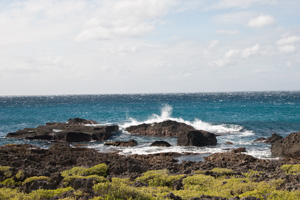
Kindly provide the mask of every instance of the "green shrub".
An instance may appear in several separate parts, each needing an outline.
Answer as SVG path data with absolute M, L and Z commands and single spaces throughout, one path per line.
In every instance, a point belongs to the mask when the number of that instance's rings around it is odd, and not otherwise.
M 24 170 L 19 170 L 15 176 L 17 179 L 22 180 L 24 178 L 25 174 Z
M 287 165 L 282 165 L 281 168 L 286 174 L 291 174 L 295 175 L 300 174 L 300 164 L 293 164 L 295 165 L 289 164 L 285 164 Z
M 136 180 L 147 184 L 151 186 L 165 186 L 170 187 L 174 181 L 182 179 L 185 176 L 183 175 L 169 175 L 168 171 L 165 169 L 163 170 L 157 170 L 149 171 L 142 174 L 144 175 L 140 177 L 136 179 Z
M 30 177 L 24 180 L 22 184 L 25 185 L 27 183 L 33 182 L 36 181 L 46 181 L 50 182 L 51 179 L 49 177 L 43 176 L 32 176 L 34 177 Z
M 186 189 L 198 191 L 207 191 L 211 189 L 215 185 L 218 180 L 217 181 L 214 177 L 208 176 L 201 174 L 195 174 L 197 175 L 190 176 L 184 179 L 183 178 L 184 189 Z
M 9 178 L 13 175 L 11 169 L 10 171 L 11 167 L 7 166 L 0 166 L 0 174 L 2 174 L 7 178 Z
M 14 178 L 7 178 L 9 179 L 5 179 L 2 183 L 3 185 L 8 186 L 12 186 L 13 187 L 18 186 L 22 183 L 20 181 L 18 182 L 15 181 Z
M 95 185 L 93 187 L 95 191 L 100 196 L 96 198 L 93 199 L 97 199 L 114 200 L 127 200 L 131 199 L 140 200 L 150 200 L 154 198 L 148 194 L 144 193 L 137 188 L 133 187 L 127 186 L 121 183 L 111 183 L 108 182 L 104 183 L 99 183 Z
M 232 175 L 234 173 L 232 169 L 222 168 L 215 168 L 211 170 L 210 171 L 215 173 L 221 176 L 224 175 Z
M 75 167 L 71 169 L 61 172 L 62 176 L 64 177 L 78 175 L 82 176 L 97 175 L 106 177 L 107 175 L 108 166 L 105 164 L 101 164 L 94 166 L 90 168 L 79 167 Z
M 70 183 L 77 179 L 94 179 L 92 180 L 96 183 L 105 182 L 108 180 L 102 176 L 95 175 L 85 176 L 75 175 L 73 176 L 68 176 L 63 179 L 65 181 L 63 182 Z
M 36 190 L 32 192 L 29 194 L 27 195 L 32 199 L 45 199 L 50 198 L 54 196 L 60 196 L 65 193 L 74 189 L 70 187 L 66 187 L 68 188 L 60 188 L 53 190 L 48 190 L 42 189 Z

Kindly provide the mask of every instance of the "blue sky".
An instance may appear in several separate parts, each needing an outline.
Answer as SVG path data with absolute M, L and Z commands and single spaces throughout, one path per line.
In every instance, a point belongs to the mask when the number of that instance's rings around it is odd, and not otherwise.
M 200 92 L 291 90 L 299 90 L 300 65 L 300 1 L 284 0 L 128 0 L 0 0 L 0 95 L 41 95 L 66 94 L 147 93 Z

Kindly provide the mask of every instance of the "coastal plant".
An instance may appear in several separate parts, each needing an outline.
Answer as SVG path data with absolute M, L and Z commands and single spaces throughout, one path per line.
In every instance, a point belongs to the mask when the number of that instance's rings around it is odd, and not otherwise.
M 28 183 L 30 183 L 36 181 L 46 181 L 50 182 L 51 179 L 49 177 L 43 176 L 32 176 L 34 177 L 30 177 L 24 180 L 22 184 L 24 185 Z
M 224 175 L 232 175 L 234 173 L 232 169 L 222 168 L 215 168 L 211 170 L 210 171 L 215 173 L 221 176 Z
M 25 174 L 24 170 L 19 170 L 15 176 L 18 180 L 20 180 L 24 179 L 25 175 Z
M 19 181 L 17 182 L 13 179 L 15 178 L 7 178 L 9 179 L 5 179 L 2 183 L 3 185 L 8 186 L 15 187 L 20 185 L 22 183 Z
M 199 191 L 203 191 L 204 192 L 210 190 L 215 184 L 217 180 L 213 177 L 201 174 L 195 174 L 197 175 L 190 176 L 184 179 L 183 178 L 184 189 Z
M 148 184 L 150 186 L 165 186 L 170 187 L 174 181 L 182 179 L 185 176 L 183 175 L 169 175 L 168 170 L 165 169 L 161 170 L 154 170 L 143 173 L 143 175 L 135 180 Z
M 64 177 L 77 175 L 84 176 L 95 175 L 102 176 L 106 177 L 107 175 L 108 166 L 105 164 L 99 164 L 90 168 L 78 167 L 74 167 L 68 170 L 61 172 L 61 175 Z
M 93 186 L 94 191 L 97 193 L 98 197 L 94 198 L 94 200 L 127 200 L 131 199 L 138 200 L 149 200 L 153 199 L 151 195 L 144 193 L 137 188 L 129 186 L 127 186 L 121 183 L 114 183 L 107 182 L 103 183 L 99 183 Z
M 11 167 L 7 166 L 0 166 L 0 175 L 2 175 L 7 178 L 9 178 L 13 175 L 11 169 Z
M 286 165 L 282 165 L 281 168 L 286 174 L 291 174 L 296 175 L 300 174 L 300 164 L 284 164 Z
M 32 199 L 46 199 L 50 198 L 54 196 L 60 196 L 65 193 L 70 191 L 74 189 L 70 187 L 65 187 L 67 188 L 60 188 L 53 190 L 48 190 L 42 189 L 36 190 L 28 194 L 28 197 Z
M 102 176 L 95 175 L 85 176 L 75 175 L 73 176 L 68 176 L 63 179 L 63 181 L 67 184 L 68 184 L 76 180 L 77 179 L 92 179 L 94 183 L 106 182 L 108 180 Z

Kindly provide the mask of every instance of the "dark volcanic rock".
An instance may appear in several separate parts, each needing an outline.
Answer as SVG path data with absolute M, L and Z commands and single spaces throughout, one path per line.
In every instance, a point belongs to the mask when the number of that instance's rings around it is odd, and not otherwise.
M 50 122 L 43 126 L 39 126 L 36 128 L 26 128 L 22 130 L 16 131 L 18 132 L 8 133 L 6 137 L 9 138 L 14 138 L 31 139 L 29 140 L 35 139 L 48 140 L 62 142 L 81 142 L 94 140 L 99 141 L 108 139 L 112 134 L 117 132 L 119 128 L 117 125 L 105 126 L 86 126 L 86 124 L 99 124 L 91 120 L 87 120 L 78 118 L 70 119 L 65 123 Z
M 260 142 L 272 144 L 279 140 L 283 139 L 283 137 L 275 133 L 273 134 L 271 135 L 273 136 L 266 138 L 262 137 L 255 140 L 253 141 L 256 142 Z
M 182 133 L 186 133 L 192 130 L 195 130 L 192 126 L 174 121 L 170 120 L 168 120 L 163 122 L 150 124 L 142 124 L 135 126 L 131 126 L 125 129 L 132 134 L 144 135 L 153 136 L 171 136 L 175 137 Z
M 178 136 L 177 143 L 178 146 L 200 146 L 215 145 L 217 144 L 217 140 L 215 135 L 211 133 L 204 131 L 191 131 L 187 133 L 183 133 Z
M 157 146 L 164 147 L 168 147 L 173 146 L 168 143 L 169 142 L 163 141 L 156 141 L 154 142 L 149 146 Z
M 224 143 L 228 145 L 233 145 L 233 142 L 227 141 L 229 142 Z
M 266 139 L 265 143 L 269 143 L 272 144 L 279 140 L 283 139 L 283 137 L 275 133 L 273 134 L 271 135 L 273 136 L 266 138 Z
M 246 152 L 246 148 L 244 147 L 241 147 L 234 149 L 230 152 L 235 153 L 239 153 Z
M 176 195 L 175 195 L 171 192 L 165 196 L 163 197 L 166 198 L 174 200 L 182 200 L 182 198 Z
M 279 140 L 272 144 L 271 149 L 272 156 L 283 156 L 290 157 L 298 159 L 300 158 L 300 130 L 299 132 L 295 132 L 290 134 L 286 137 L 280 140 Z
M 127 141 L 119 141 L 107 142 L 103 144 L 105 145 L 113 146 L 128 147 L 137 146 L 138 144 L 136 140 L 131 140 Z

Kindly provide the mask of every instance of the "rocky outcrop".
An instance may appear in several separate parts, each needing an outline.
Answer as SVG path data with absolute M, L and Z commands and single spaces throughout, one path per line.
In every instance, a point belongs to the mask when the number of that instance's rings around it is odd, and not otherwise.
M 253 141 L 256 142 L 260 142 L 272 144 L 279 140 L 281 140 L 283 137 L 275 133 L 273 134 L 271 135 L 273 136 L 266 138 L 262 137 L 255 140 Z
M 215 135 L 212 133 L 204 131 L 191 131 L 187 133 L 183 133 L 178 136 L 177 143 L 178 146 L 197 146 L 201 147 L 202 146 L 215 145 L 217 144 L 217 140 Z
M 108 142 L 104 143 L 104 145 L 111 146 L 128 147 L 137 146 L 138 144 L 139 143 L 135 140 L 130 140 L 128 141 L 118 141 Z
M 163 122 L 150 124 L 142 124 L 135 126 L 131 126 L 125 129 L 130 133 L 133 134 L 141 135 L 156 136 L 160 136 L 164 137 L 169 136 L 175 137 L 179 135 L 179 134 L 186 133 L 190 131 L 195 130 L 192 126 L 182 123 L 170 120 L 168 120 Z
M 157 141 L 153 142 L 150 146 L 152 147 L 153 146 L 164 147 L 168 147 L 173 146 L 168 143 L 169 142 L 163 141 Z
M 95 140 L 97 141 L 106 140 L 113 134 L 118 132 L 119 127 L 117 125 L 105 126 L 100 125 L 96 122 L 91 120 L 87 120 L 78 118 L 73 118 L 75 119 L 69 119 L 66 123 L 50 122 L 45 124 L 47 125 L 39 126 L 36 128 L 26 128 L 22 130 L 16 131 L 18 132 L 8 133 L 6 137 L 8 138 L 12 138 L 27 139 L 31 140 L 35 139 L 46 140 L 61 142 L 81 142 Z M 88 125 L 95 125 L 93 126 L 86 126 Z
M 246 148 L 244 147 L 241 147 L 234 149 L 230 152 L 235 153 L 239 153 L 246 152 Z
M 280 140 L 279 140 L 272 144 L 271 149 L 272 156 L 281 156 L 294 158 L 299 159 L 300 157 L 300 130 L 299 132 L 295 132 L 290 134 L 286 137 Z

